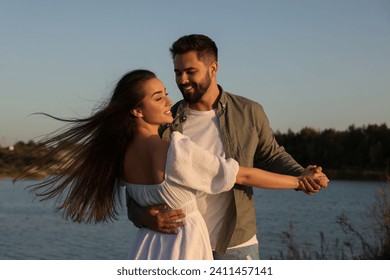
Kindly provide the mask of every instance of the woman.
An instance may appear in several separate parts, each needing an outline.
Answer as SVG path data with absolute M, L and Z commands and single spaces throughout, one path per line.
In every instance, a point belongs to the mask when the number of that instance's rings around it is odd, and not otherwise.
M 185 226 L 180 228 L 178 235 L 169 235 L 151 231 L 145 228 L 138 231 L 129 256 L 133 259 L 213 259 L 206 226 L 197 208 L 195 197 L 196 190 L 215 193 L 229 190 L 236 183 L 264 188 L 287 189 L 305 189 L 302 178 L 275 174 L 252 168 L 239 167 L 237 162 L 232 159 L 225 159 L 210 154 L 179 133 L 174 133 L 170 143 L 161 140 L 158 134 L 159 125 L 172 122 L 172 115 L 170 111 L 171 101 L 168 97 L 163 83 L 152 72 L 145 70 L 136 70 L 126 74 L 118 83 L 108 104 L 86 119 L 58 119 L 70 123 L 71 126 L 43 141 L 39 147 L 53 146 L 53 150 L 37 163 L 47 163 L 61 155 L 62 159 L 55 175 L 34 186 L 34 191 L 45 200 L 53 198 L 62 199 L 56 209 L 64 211 L 64 216 L 78 222 L 105 221 L 116 218 L 121 186 L 125 186 L 127 190 L 140 205 L 147 205 L 163 203 L 171 207 L 184 209 L 186 215 Z M 313 179 L 324 175 L 320 173 L 310 175 Z M 20 177 L 26 177 L 31 168 Z M 62 156 L 66 150 L 66 157 Z

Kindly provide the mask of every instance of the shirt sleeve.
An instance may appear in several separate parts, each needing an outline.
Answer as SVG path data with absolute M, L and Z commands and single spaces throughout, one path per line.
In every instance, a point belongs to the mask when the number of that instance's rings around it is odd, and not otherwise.
M 230 190 L 234 185 L 239 167 L 238 162 L 233 159 L 228 159 L 212 154 L 203 148 L 191 141 L 188 137 L 183 135 L 178 132 L 173 132 L 167 157 L 167 161 L 165 173 L 167 181 L 172 184 L 182 186 L 212 194 L 218 193 Z
M 294 158 L 284 149 L 284 147 L 279 145 L 276 140 L 273 132 L 271 128 L 267 117 L 262 106 L 258 103 L 256 108 L 254 106 L 254 119 L 256 123 L 258 134 L 258 146 L 254 158 L 254 166 L 258 168 L 265 169 L 276 173 L 285 174 L 296 176 L 300 176 L 304 168 L 296 162 Z

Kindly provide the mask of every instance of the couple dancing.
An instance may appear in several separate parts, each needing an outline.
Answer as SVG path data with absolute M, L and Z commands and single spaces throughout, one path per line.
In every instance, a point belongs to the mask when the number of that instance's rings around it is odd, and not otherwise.
M 250 100 L 225 92 L 217 83 L 217 47 L 211 39 L 203 35 L 190 35 L 179 38 L 171 47 L 177 84 L 185 99 L 179 102 L 171 109 L 172 102 L 168 97 L 163 83 L 149 70 L 135 70 L 124 75 L 117 84 L 109 102 L 90 117 L 83 119 L 60 119 L 72 124 L 67 129 L 43 141 L 42 146 L 53 145 L 53 152 L 42 158 L 43 162 L 68 150 L 67 161 L 59 167 L 57 174 L 34 186 L 34 190 L 44 199 L 64 197 L 58 207 L 67 217 L 79 222 L 105 221 L 116 217 L 121 187 L 126 187 L 127 201 L 129 217 L 139 229 L 129 254 L 130 259 L 259 259 L 252 187 L 276 189 L 296 189 L 312 195 L 328 185 L 328 180 L 319 167 L 311 166 L 305 169 L 298 164 L 277 144 L 261 106 Z M 273 172 L 250 167 L 254 165 Z M 166 124 L 165 131 L 158 131 Z

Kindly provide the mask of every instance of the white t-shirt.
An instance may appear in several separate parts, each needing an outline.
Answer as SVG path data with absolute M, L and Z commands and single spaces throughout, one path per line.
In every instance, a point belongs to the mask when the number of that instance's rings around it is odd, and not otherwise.
M 189 114 L 183 128 L 183 134 L 189 137 L 193 141 L 210 152 L 221 157 L 225 157 L 225 154 L 218 119 L 216 114 L 216 110 L 206 111 L 198 111 L 189 109 Z M 198 193 L 197 200 L 199 210 L 204 218 L 209 232 L 211 245 L 214 250 L 215 248 L 220 230 L 222 226 L 224 215 L 227 211 L 228 207 L 232 207 L 234 205 L 233 200 L 233 191 L 229 191 L 214 195 L 201 192 Z M 254 237 L 244 244 L 239 245 L 235 247 L 247 246 L 258 243 L 255 235 Z

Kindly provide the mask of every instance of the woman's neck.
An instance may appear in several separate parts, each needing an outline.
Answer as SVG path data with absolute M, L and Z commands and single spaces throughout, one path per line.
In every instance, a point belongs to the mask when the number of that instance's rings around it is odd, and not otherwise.
M 162 141 L 163 141 L 158 133 L 158 132 L 157 128 L 156 130 L 149 129 L 142 127 L 138 127 L 135 131 L 133 139 L 129 144 L 134 147 L 137 147 L 137 149 L 141 149 L 145 148 L 149 149 L 153 146 L 158 145 L 160 145 Z
M 148 138 L 152 137 L 157 136 L 159 137 L 158 130 L 158 126 L 137 126 L 134 133 L 134 138 Z

